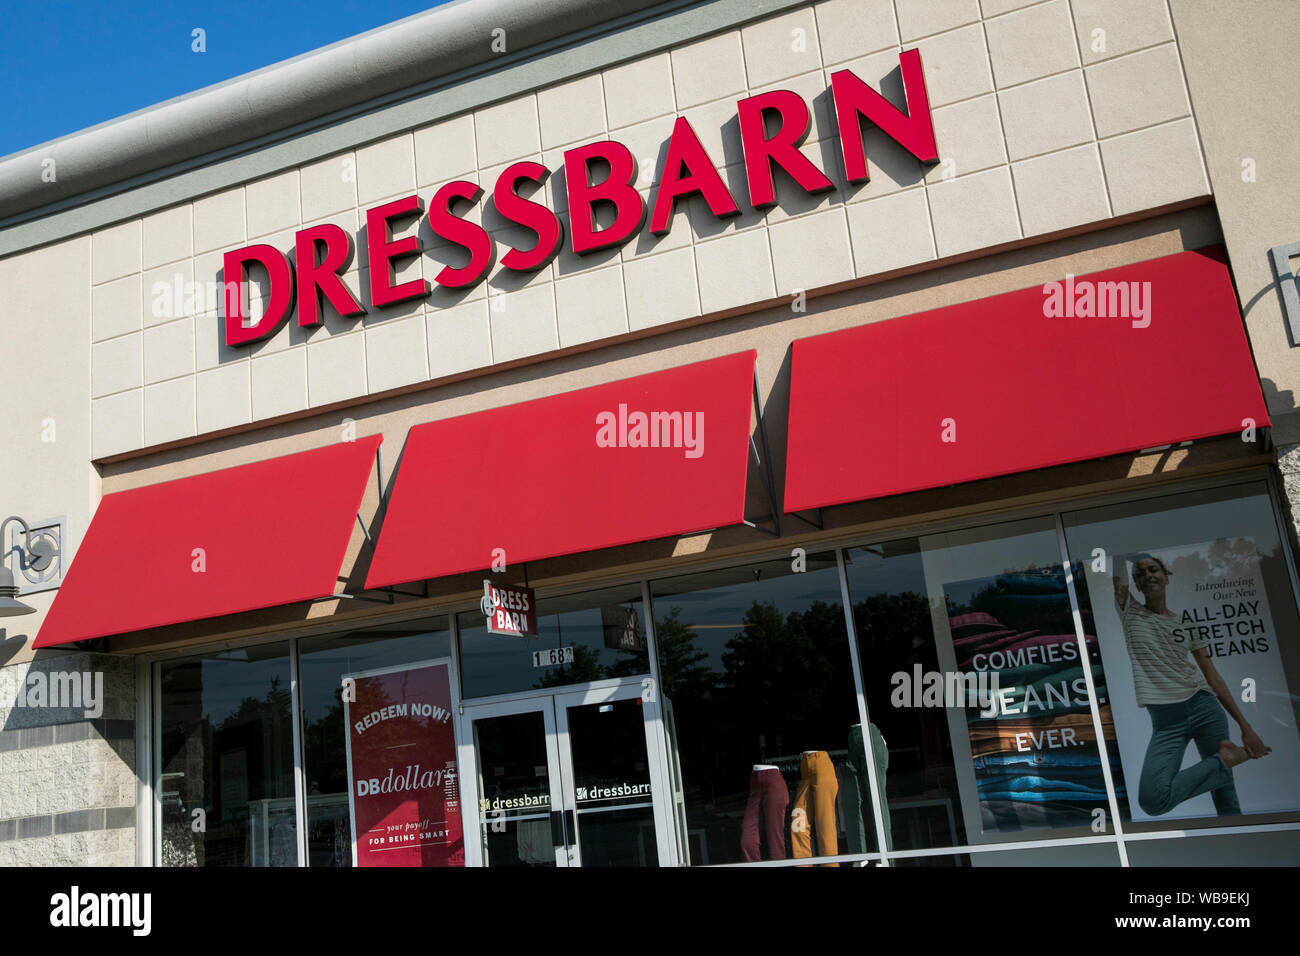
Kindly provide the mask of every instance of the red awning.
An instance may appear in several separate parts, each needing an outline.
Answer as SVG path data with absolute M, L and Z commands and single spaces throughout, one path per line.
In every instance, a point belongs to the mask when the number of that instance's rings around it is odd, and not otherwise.
M 333 593 L 381 436 L 377 436 L 111 494 L 103 498 L 33 645 L 38 648 L 325 597 Z
M 490 568 L 501 548 L 507 565 L 736 524 L 743 516 L 756 352 L 750 351 L 509 406 L 415 426 L 409 434 L 365 586 L 372 588 Z
M 897 494 L 1242 431 L 1248 418 L 1259 428 L 1270 424 L 1222 249 L 1217 247 L 1166 257 L 966 303 L 793 342 L 784 509 L 790 512 Z

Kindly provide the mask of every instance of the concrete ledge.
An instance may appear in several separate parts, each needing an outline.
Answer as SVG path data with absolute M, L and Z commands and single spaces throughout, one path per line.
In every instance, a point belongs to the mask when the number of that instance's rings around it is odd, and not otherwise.
M 134 806 L 96 808 L 55 814 L 0 820 L 0 842 L 22 839 L 45 837 L 53 835 L 88 832 L 109 829 L 120 829 L 134 826 L 137 810 Z
M 109 742 L 134 742 L 134 722 L 127 719 L 81 718 L 36 727 L 0 730 L 0 752 L 15 751 L 92 739 L 94 734 Z

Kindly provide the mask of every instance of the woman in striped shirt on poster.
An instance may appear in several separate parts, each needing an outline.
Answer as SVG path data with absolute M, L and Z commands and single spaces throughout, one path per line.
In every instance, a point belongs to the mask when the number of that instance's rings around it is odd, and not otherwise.
M 1162 560 L 1147 553 L 1116 557 L 1113 577 L 1114 593 L 1132 666 L 1137 705 L 1147 708 L 1152 722 L 1152 735 L 1144 759 L 1138 791 L 1138 804 L 1149 816 L 1161 816 L 1189 798 L 1209 791 L 1219 815 L 1241 814 L 1232 769 L 1249 759 L 1262 757 L 1271 752 L 1246 721 L 1224 679 L 1215 668 L 1208 646 L 1210 640 L 1189 635 L 1182 626 L 1182 615 L 1166 606 L 1166 591 L 1171 574 Z M 1122 573 L 1126 561 L 1133 564 L 1133 581 L 1144 600 L 1133 600 Z M 1192 766 L 1180 770 L 1187 744 L 1194 742 L 1202 759 Z M 1229 712 L 1242 731 L 1241 746 L 1230 740 L 1227 716 Z

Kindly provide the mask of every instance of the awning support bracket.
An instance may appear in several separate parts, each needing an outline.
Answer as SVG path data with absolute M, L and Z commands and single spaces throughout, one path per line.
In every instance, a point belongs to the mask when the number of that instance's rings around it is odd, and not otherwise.
M 750 447 L 755 463 L 759 469 L 763 487 L 767 499 L 772 529 L 761 528 L 755 523 L 742 518 L 743 524 L 767 532 L 777 537 L 781 537 L 780 513 L 777 507 L 773 476 L 768 463 L 771 459 L 757 378 L 755 374 L 752 385 L 753 406 L 758 426 L 758 439 L 761 444 L 761 454 L 753 435 L 750 436 Z
M 384 486 L 382 474 L 382 445 L 378 445 L 375 450 L 376 483 L 378 492 L 378 503 L 372 525 L 378 525 L 386 508 L 394 482 L 391 478 L 387 490 Z M 367 542 L 372 548 L 376 545 L 374 538 L 358 510 L 356 517 Z
M 799 512 L 789 512 L 790 515 L 814 527 L 818 530 L 824 530 L 823 514 L 822 513 L 823 509 L 817 508 L 814 512 L 816 516 L 815 520 L 807 518 Z
M 423 593 L 401 590 L 392 586 L 385 586 L 368 589 L 374 591 L 395 595 L 407 596 L 417 598 L 429 598 L 427 579 L 423 587 Z
M 394 604 L 396 599 L 390 595 L 386 598 L 371 597 L 364 595 L 357 595 L 345 593 L 334 593 L 327 596 L 315 599 L 319 601 L 326 600 L 342 599 L 359 600 L 375 603 Z

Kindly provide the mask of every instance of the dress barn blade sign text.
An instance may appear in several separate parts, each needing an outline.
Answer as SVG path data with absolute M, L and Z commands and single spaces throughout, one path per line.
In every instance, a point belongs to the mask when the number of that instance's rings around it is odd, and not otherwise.
M 271 337 L 289 318 L 297 301 L 299 326 L 312 327 L 322 323 L 321 298 L 343 317 L 356 317 L 367 311 L 341 278 L 353 257 L 353 237 L 338 225 L 326 223 L 297 231 L 292 256 L 268 244 L 255 244 L 225 253 L 223 269 L 225 342 L 231 347 Z M 431 294 L 430 281 L 420 278 L 394 284 L 394 264 L 423 253 L 418 236 L 392 239 L 392 225 L 426 215 L 431 232 L 462 250 L 464 266 L 444 266 L 432 280 L 443 287 L 465 288 L 484 280 L 495 260 L 495 243 L 486 228 L 463 217 L 485 192 L 477 183 L 458 179 L 439 188 L 425 205 L 420 195 L 410 195 L 366 210 L 365 229 L 370 301 L 379 308 Z M 563 155 L 570 249 L 579 255 L 621 245 L 640 232 L 648 211 L 636 187 L 637 163 L 627 145 L 607 140 L 568 149 Z M 938 158 L 920 53 L 912 49 L 899 54 L 907 111 L 901 111 L 847 68 L 831 75 L 831 89 L 845 174 L 849 184 L 865 183 L 869 178 L 861 120 L 867 119 L 923 163 L 935 163 Z M 738 101 L 737 112 L 749 206 L 763 210 L 776 204 L 773 167 L 779 167 L 803 190 L 813 195 L 835 188 L 830 178 L 799 149 L 811 128 L 810 108 L 801 96 L 788 90 L 775 90 Z M 651 194 L 649 231 L 658 236 L 668 232 L 675 201 L 699 194 L 714 217 L 739 215 L 739 204 L 686 117 L 677 117 L 668 142 L 662 179 Z M 526 274 L 544 267 L 558 254 L 566 231 L 560 216 L 543 204 L 518 194 L 521 184 L 541 185 L 551 172 L 543 164 L 523 160 L 507 167 L 492 186 L 492 202 L 501 217 L 527 230 L 536 240 L 527 248 L 511 247 L 501 258 L 501 267 Z M 269 287 L 262 317 L 247 325 L 245 288 L 252 263 L 265 270 Z M 611 224 L 598 228 L 595 212 L 600 206 L 614 213 Z M 607 171 L 599 181 L 593 181 L 593 172 Z

